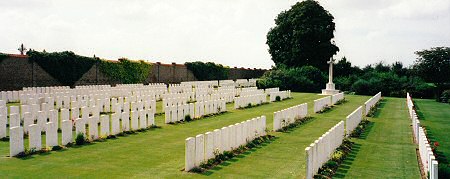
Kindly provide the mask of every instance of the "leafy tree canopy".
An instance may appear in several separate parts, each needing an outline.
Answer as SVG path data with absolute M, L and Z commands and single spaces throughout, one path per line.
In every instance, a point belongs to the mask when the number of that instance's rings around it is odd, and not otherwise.
M 305 0 L 307 1 L 298 2 L 288 10 L 280 13 L 275 20 L 276 26 L 270 29 L 267 35 L 267 42 L 272 59 L 277 66 L 298 67 L 308 65 L 316 67 L 323 71 L 326 71 L 328 66 L 326 62 L 340 49 L 330 40 L 334 38 L 335 23 L 333 22 L 334 17 L 316 1 L 312 0 Z
M 415 63 L 414 67 L 417 71 L 420 76 L 428 82 L 434 83 L 438 87 L 446 83 L 450 83 L 450 47 L 435 47 L 428 50 L 425 50 L 414 52 L 419 56 Z

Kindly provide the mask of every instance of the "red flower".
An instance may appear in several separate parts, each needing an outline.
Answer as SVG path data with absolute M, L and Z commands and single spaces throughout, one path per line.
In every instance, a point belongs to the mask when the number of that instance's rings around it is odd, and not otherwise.
M 440 145 L 439 144 L 438 142 L 434 142 L 434 146 L 436 147 Z

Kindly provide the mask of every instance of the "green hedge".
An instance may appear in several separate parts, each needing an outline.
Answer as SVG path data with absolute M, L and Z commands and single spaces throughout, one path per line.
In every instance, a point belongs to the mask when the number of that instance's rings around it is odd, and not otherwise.
M 151 70 L 151 64 L 145 62 L 141 60 L 142 61 L 131 61 L 127 59 L 123 58 L 118 61 L 119 62 L 108 61 L 104 61 L 102 60 L 99 67 L 100 71 L 102 72 L 111 78 L 119 81 L 122 83 L 130 84 L 131 83 L 144 83 L 150 74 Z
M 257 81 L 257 87 L 262 89 L 269 88 L 278 87 L 282 90 L 291 90 L 295 92 L 319 92 L 325 86 L 326 80 L 324 76 L 321 71 L 317 68 L 312 66 L 301 66 L 303 67 L 283 68 L 278 68 L 265 72 L 263 76 Z
M 95 64 L 98 59 L 91 57 L 86 57 L 77 55 L 73 52 L 70 51 L 56 52 L 49 53 L 45 52 L 40 52 L 31 50 L 26 53 L 29 57 L 29 60 L 35 62 L 45 70 L 49 74 L 60 82 L 65 86 L 72 86 Z
M 188 70 L 192 71 L 197 80 L 203 81 L 206 80 L 223 80 L 228 79 L 229 70 L 230 69 L 220 64 L 216 64 L 212 62 L 208 62 L 206 63 L 198 61 L 194 62 L 186 62 L 185 64 Z
M 9 57 L 9 55 L 8 54 L 0 53 L 0 63 L 5 59 Z

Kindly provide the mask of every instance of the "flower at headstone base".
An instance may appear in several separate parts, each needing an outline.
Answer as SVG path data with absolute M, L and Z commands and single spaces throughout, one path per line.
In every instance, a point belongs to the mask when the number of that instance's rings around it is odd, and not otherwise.
M 437 147 L 439 146 L 439 144 L 436 140 L 436 142 L 434 142 L 434 146 Z

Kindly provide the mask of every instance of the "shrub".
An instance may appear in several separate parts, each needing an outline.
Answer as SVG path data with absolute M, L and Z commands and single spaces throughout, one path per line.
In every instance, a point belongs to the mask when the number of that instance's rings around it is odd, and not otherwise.
M 5 59 L 9 57 L 9 55 L 8 54 L 0 53 L 0 63 Z
M 83 133 L 77 133 L 75 140 L 76 145 L 82 145 L 86 143 L 86 139 Z
M 444 103 L 450 103 L 450 90 L 445 90 L 441 95 L 441 102 Z
M 324 76 L 320 70 L 314 67 L 310 66 L 301 66 L 303 67 L 289 68 L 279 68 L 268 71 L 262 76 L 260 80 L 257 81 L 258 88 L 269 88 L 278 87 L 282 90 L 291 90 L 295 92 L 318 92 L 324 87 L 326 82 Z
M 275 101 L 281 101 L 281 97 L 280 96 L 276 96 Z
M 62 147 L 58 145 L 57 146 L 53 146 L 52 149 L 52 151 L 57 151 L 62 149 Z
M 192 119 L 190 115 L 186 115 L 184 120 L 187 122 L 193 121 L 192 120 Z

